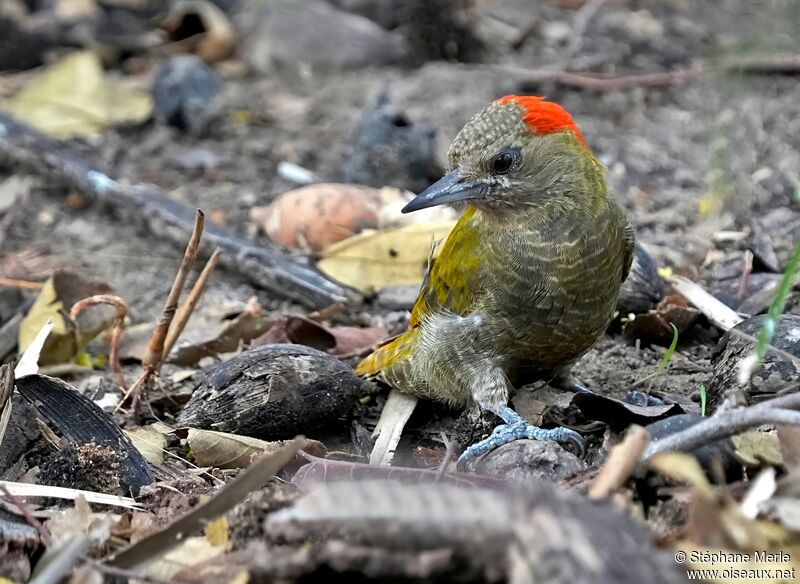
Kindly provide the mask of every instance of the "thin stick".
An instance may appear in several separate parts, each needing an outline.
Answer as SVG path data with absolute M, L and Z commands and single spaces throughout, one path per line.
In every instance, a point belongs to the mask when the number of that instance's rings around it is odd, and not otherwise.
M 608 458 L 605 462 L 589 488 L 588 496 L 593 499 L 604 499 L 621 487 L 632 474 L 638 462 L 650 441 L 650 434 L 642 427 L 634 424 L 628 430 L 623 441 L 612 448 Z
M 195 220 L 195 224 L 181 264 L 174 280 L 158 322 L 154 330 L 148 347 L 148 351 L 143 360 L 143 366 L 147 369 L 157 370 L 161 366 L 165 340 L 174 317 L 176 313 L 179 300 L 189 274 L 197 257 L 204 224 L 204 212 L 198 209 Z
M 44 283 L 38 282 L 33 282 L 25 280 L 16 279 L 0 277 L 0 287 L 5 287 L 22 289 L 33 290 L 39 290 L 44 287 Z
M 75 303 L 70 310 L 70 317 L 74 320 L 85 310 L 90 307 L 100 304 L 108 304 L 114 306 L 116 310 L 114 325 L 111 341 L 111 346 L 109 358 L 112 370 L 123 393 L 126 393 L 127 387 L 119 357 L 121 337 L 124 329 L 125 319 L 128 313 L 128 308 L 124 300 L 118 296 L 110 295 L 95 295 L 81 300 Z
M 446 447 L 445 455 L 440 464 L 434 482 L 439 482 L 446 473 L 448 466 L 454 455 L 456 446 L 456 442 L 447 438 L 443 431 L 441 437 Z
M 800 412 L 793 410 L 800 407 L 800 394 L 795 393 L 774 398 L 752 406 L 719 411 L 710 417 L 682 431 L 657 441 L 652 442 L 643 455 L 643 460 L 647 460 L 662 452 L 671 451 L 690 451 L 706 445 L 719 439 L 726 438 L 751 428 L 766 424 L 781 424 L 800 425 Z M 794 390 L 799 389 L 800 385 L 795 385 Z M 793 388 L 787 388 L 788 392 Z
M 165 339 L 176 312 L 179 299 L 191 269 L 197 257 L 204 224 L 204 212 L 197 208 L 194 226 L 181 263 L 167 298 L 158 322 L 152 334 L 148 345 L 148 349 L 142 361 L 143 371 L 141 375 L 126 393 L 115 409 L 116 412 L 125 404 L 129 397 L 133 395 L 132 411 L 137 412 L 140 392 L 149 385 L 153 377 L 161 367 L 164 350 Z
M 208 260 L 188 296 L 186 302 L 180 307 L 167 335 L 159 367 L 165 362 L 171 351 L 181 334 L 182 334 L 204 291 L 208 280 L 218 263 L 221 252 L 220 248 L 216 248 Z
M 46 179 L 54 184 L 66 186 L 65 192 L 75 191 L 111 205 L 155 236 L 167 239 L 183 246 L 194 222 L 194 210 L 168 197 L 166 192 L 152 185 L 130 184 L 118 181 L 99 166 L 68 145 L 48 137 L 0 111 L 0 162 L 14 168 L 18 173 L 28 172 Z M 334 302 L 357 302 L 361 300 L 360 294 L 333 281 L 305 262 L 293 259 L 273 246 L 258 244 L 216 225 L 208 225 L 203 240 L 208 247 L 220 247 L 225 253 L 222 260 L 227 266 L 278 297 L 294 301 L 317 310 Z
M 3 496 L 9 500 L 19 511 L 30 526 L 36 529 L 39 534 L 41 540 L 48 548 L 51 544 L 51 540 L 50 535 L 39 520 L 34 517 L 31 511 L 25 502 L 11 492 L 6 486 L 7 485 L 0 484 L 0 490 L 3 492 Z

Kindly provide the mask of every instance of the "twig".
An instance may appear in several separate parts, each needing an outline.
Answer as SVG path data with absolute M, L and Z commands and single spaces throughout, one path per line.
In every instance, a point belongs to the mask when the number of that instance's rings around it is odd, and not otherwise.
M 138 223 L 155 235 L 181 244 L 185 242 L 194 220 L 194 213 L 192 209 L 169 198 L 163 190 L 151 185 L 130 185 L 120 182 L 65 143 L 50 138 L 0 111 L 0 164 L 5 164 L 20 172 L 27 171 L 85 195 L 105 202 L 129 219 Z M 241 274 L 256 285 L 278 296 L 314 309 L 321 308 L 335 302 L 358 302 L 361 298 L 359 294 L 332 281 L 316 269 L 291 258 L 268 244 L 257 244 L 219 226 L 209 224 L 204 239 L 208 248 L 219 247 L 225 253 L 222 259 L 229 268 Z
M 800 425 L 800 412 L 794 410 L 800 407 L 800 394 L 795 393 L 774 398 L 752 406 L 719 411 L 713 415 L 682 431 L 651 443 L 643 455 L 643 460 L 648 460 L 658 453 L 670 451 L 691 451 L 720 439 L 727 438 L 750 428 L 766 424 L 783 424 Z M 800 389 L 800 384 L 786 389 L 790 391 Z
M 139 398 L 142 391 L 148 387 L 154 376 L 158 374 L 163 363 L 165 340 L 176 312 L 179 299 L 187 279 L 198 253 L 204 225 L 204 214 L 199 208 L 196 212 L 195 224 L 189 241 L 185 250 L 183 258 L 168 295 L 162 312 L 150 338 L 147 351 L 142 361 L 143 371 L 132 387 L 126 392 L 115 410 L 119 410 L 131 395 L 133 396 L 132 410 L 137 417 Z
M 218 247 L 214 251 L 204 267 L 188 296 L 187 300 L 180 308 L 170 328 L 165 342 L 161 360 L 161 364 L 167 359 L 172 349 L 185 328 L 191 315 L 195 309 L 205 289 L 208 279 L 218 263 L 221 252 Z
M 8 499 L 19 511 L 30 526 L 36 529 L 39 534 L 41 540 L 46 546 L 50 546 L 51 542 L 50 535 L 38 519 L 35 518 L 28 507 L 25 502 L 11 492 L 6 485 L 0 484 L 0 489 L 3 493 L 4 497 Z
M 753 268 L 754 255 L 752 251 L 746 250 L 744 254 L 742 272 L 739 279 L 737 293 L 736 297 L 739 301 L 743 300 L 747 292 L 747 287 Z
M 89 549 L 91 541 L 88 535 L 80 533 L 67 542 L 50 560 L 44 568 L 40 571 L 30 580 L 30 584 L 58 584 L 63 581 L 75 565 L 86 553 Z
M 168 579 L 164 579 L 137 571 L 111 566 L 91 559 L 90 563 L 91 567 L 100 572 L 110 576 L 114 576 L 133 581 L 144 582 L 150 584 L 191 584 L 184 580 L 177 580 L 173 578 Z
M 672 71 L 612 77 L 568 72 L 567 71 L 530 69 L 512 65 L 500 65 L 493 68 L 512 77 L 516 82 L 524 85 L 531 84 L 555 83 L 560 85 L 599 92 L 622 91 L 640 87 L 651 88 L 671 87 L 685 84 L 698 79 L 706 74 L 706 69 L 701 66 L 671 70 Z
M 446 473 L 448 466 L 454 455 L 456 447 L 456 442 L 447 438 L 443 431 L 441 437 L 446 447 L 445 455 L 438 468 L 436 477 L 434 482 L 439 482 Z
M 119 357 L 121 337 L 124 329 L 124 324 L 128 311 L 127 305 L 123 299 L 117 296 L 111 295 L 96 295 L 81 300 L 75 303 L 70 310 L 70 318 L 75 319 L 87 308 L 100 304 L 108 304 L 114 306 L 116 311 L 111 341 L 111 346 L 109 358 L 112 369 L 123 394 L 127 391 L 127 387 Z
M 561 70 L 533 69 L 511 65 L 492 66 L 492 70 L 506 74 L 519 84 L 535 85 L 549 83 L 591 91 L 600 92 L 622 91 L 637 88 L 666 88 L 684 85 L 713 73 L 792 74 L 800 73 L 800 55 L 786 54 L 758 57 L 739 57 L 724 59 L 718 62 L 707 62 L 688 67 L 659 72 L 616 76 L 611 76 L 577 73 Z
M 650 441 L 650 434 L 642 427 L 634 424 L 628 430 L 623 441 L 612 448 L 609 456 L 592 483 L 588 492 L 588 496 L 593 499 L 602 499 L 608 497 L 625 483 L 635 469 L 640 458 Z
M 26 280 L 17 279 L 0 277 L 0 287 L 5 287 L 22 289 L 33 290 L 39 290 L 44 287 L 44 283 L 37 282 L 33 282 Z
M 609 0 L 588 0 L 576 13 L 573 19 L 573 28 L 571 36 L 571 41 L 564 51 L 561 61 L 564 70 L 569 65 L 575 55 L 580 51 L 586 31 L 590 22 L 597 13 Z
M 148 345 L 148 350 L 143 359 L 142 363 L 146 371 L 150 370 L 151 374 L 159 371 L 163 360 L 165 340 L 176 313 L 179 300 L 187 279 L 197 257 L 204 226 L 204 211 L 197 209 L 194 228 L 177 273 L 170 290 L 160 317 Z
M 157 558 L 179 543 L 186 535 L 202 528 L 207 521 L 223 515 L 241 501 L 251 492 L 260 487 L 292 460 L 303 446 L 305 440 L 299 436 L 278 451 L 263 457 L 246 469 L 219 491 L 208 501 L 199 505 L 164 528 L 140 540 L 119 552 L 111 555 L 105 563 L 116 567 L 130 569 Z

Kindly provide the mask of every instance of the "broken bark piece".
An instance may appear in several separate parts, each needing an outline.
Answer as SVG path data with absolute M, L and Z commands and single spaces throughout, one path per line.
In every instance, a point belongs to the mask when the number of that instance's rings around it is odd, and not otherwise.
M 369 391 L 366 383 L 355 375 L 351 369 L 334 357 L 306 346 L 287 344 L 272 344 L 251 349 L 212 369 L 199 384 L 178 419 L 180 425 L 233 433 L 269 440 L 287 439 L 300 432 L 307 433 L 334 421 L 349 412 L 359 398 Z
M 636 424 L 645 426 L 657 420 L 678 414 L 683 413 L 682 407 L 677 404 L 670 404 L 645 406 L 630 404 L 621 400 L 593 393 L 577 393 L 573 398 L 571 403 L 579 408 L 582 414 L 591 420 L 597 420 L 607 423 L 613 430 L 621 430 L 632 424 Z
M 773 397 L 787 387 L 800 381 L 800 360 L 791 357 L 800 358 L 800 315 L 783 314 L 779 319 L 771 345 L 768 349 L 762 363 L 754 372 L 750 379 L 744 384 L 739 381 L 740 362 L 752 353 L 757 336 L 767 317 L 766 315 L 755 316 L 742 322 L 727 332 L 719 341 L 712 355 L 714 374 L 707 388 L 707 405 L 708 413 L 712 413 L 726 401 L 733 405 L 748 405 L 767 398 Z
M 152 233 L 183 246 L 194 225 L 196 210 L 169 198 L 162 190 L 150 185 L 129 185 L 119 182 L 99 167 L 62 142 L 52 139 L 0 112 L 0 163 L 50 179 L 54 182 L 110 204 L 131 221 L 142 225 Z M 216 247 L 221 248 L 223 264 L 248 278 L 255 285 L 265 289 L 280 297 L 317 309 L 339 302 L 357 301 L 361 298 L 357 293 L 330 280 L 314 268 L 294 260 L 272 247 L 256 244 L 230 231 L 210 223 L 204 231 L 203 249 L 209 252 Z
M 120 466 L 120 482 L 136 494 L 142 486 L 149 484 L 154 480 L 147 462 L 109 415 L 88 398 L 62 380 L 38 374 L 18 378 L 15 382 L 16 387 L 20 394 L 70 442 L 77 447 L 91 442 L 109 449 L 118 455 Z

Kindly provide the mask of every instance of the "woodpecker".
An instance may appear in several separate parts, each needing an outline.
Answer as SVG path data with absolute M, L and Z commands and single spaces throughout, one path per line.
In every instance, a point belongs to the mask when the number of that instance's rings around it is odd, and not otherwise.
M 605 182 L 605 166 L 593 155 L 572 117 L 559 105 L 539 97 L 510 95 L 490 103 L 463 127 L 449 149 L 447 174 L 404 206 L 404 214 L 447 203 L 464 211 L 427 271 L 406 332 L 386 342 L 356 366 L 358 375 L 377 378 L 401 392 L 463 408 L 474 404 L 499 416 L 504 422 L 487 439 L 466 449 L 460 462 L 474 458 L 502 444 L 521 438 L 560 441 L 583 449 L 583 439 L 577 432 L 564 428 L 545 429 L 529 424 L 507 405 L 513 387 L 536 378 L 576 390 L 587 391 L 573 380 L 569 369 L 601 337 L 613 317 L 620 289 L 630 270 L 634 247 L 634 230 L 622 209 L 614 201 Z

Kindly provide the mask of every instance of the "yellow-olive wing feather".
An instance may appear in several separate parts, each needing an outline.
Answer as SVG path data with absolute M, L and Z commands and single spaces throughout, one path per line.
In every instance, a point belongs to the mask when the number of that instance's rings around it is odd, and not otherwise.
M 412 328 L 418 326 L 427 315 L 445 311 L 460 315 L 467 315 L 472 311 L 478 298 L 478 286 L 480 271 L 485 260 L 481 255 L 482 246 L 479 235 L 473 224 L 475 217 L 475 209 L 470 206 L 461 217 L 448 236 L 437 258 L 433 260 L 426 275 L 418 298 L 413 308 L 409 324 Z

